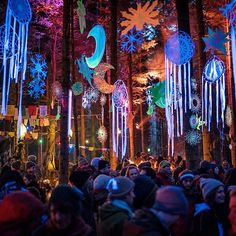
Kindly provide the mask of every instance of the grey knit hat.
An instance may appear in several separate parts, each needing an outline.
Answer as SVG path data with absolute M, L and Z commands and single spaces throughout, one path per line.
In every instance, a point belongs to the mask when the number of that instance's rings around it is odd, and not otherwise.
M 109 181 L 110 181 L 111 177 L 108 176 L 103 174 L 99 174 L 101 175 L 98 175 L 95 179 L 93 183 L 93 190 L 97 190 L 106 189 L 107 186 Z
M 180 187 L 172 186 L 166 186 L 157 190 L 155 203 L 153 207 L 154 209 L 168 213 L 174 215 L 187 215 L 188 211 L 188 202 L 181 188 Z
M 200 187 L 202 191 L 202 194 L 205 201 L 208 195 L 219 187 L 225 185 L 222 182 L 212 178 L 201 178 L 200 181 Z
M 107 188 L 109 192 L 109 197 L 116 198 L 120 198 L 124 197 L 133 189 L 135 185 L 133 181 L 128 178 L 123 176 L 119 176 L 119 177 L 112 178 L 108 184 Z

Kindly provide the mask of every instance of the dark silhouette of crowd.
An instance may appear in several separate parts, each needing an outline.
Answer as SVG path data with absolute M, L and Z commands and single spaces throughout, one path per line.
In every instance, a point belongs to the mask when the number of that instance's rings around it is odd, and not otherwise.
M 185 162 L 179 155 L 174 162 L 163 158 L 150 157 L 143 153 L 135 159 L 135 163 L 125 160 L 118 170 L 112 170 L 108 161 L 98 157 L 94 158 L 90 162 L 84 157 L 78 157 L 77 162 L 70 170 L 68 185 L 58 185 L 56 180 L 52 182 L 48 179 L 44 179 L 40 168 L 37 163 L 37 158 L 28 158 L 27 162 L 23 163 L 19 160 L 10 160 L 1 167 L 0 178 L 0 235 L 5 236 L 115 236 L 228 236 L 236 235 L 236 170 L 226 159 L 219 165 L 205 160 L 201 161 L 197 170 L 190 170 L 186 168 Z

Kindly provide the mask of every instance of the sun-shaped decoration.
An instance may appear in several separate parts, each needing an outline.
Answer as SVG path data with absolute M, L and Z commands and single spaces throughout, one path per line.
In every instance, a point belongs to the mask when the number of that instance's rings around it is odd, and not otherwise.
M 192 129 L 196 129 L 198 124 L 198 122 L 195 114 L 191 115 L 189 122 Z
M 232 111 L 229 105 L 228 107 L 227 105 L 225 117 L 227 126 L 230 127 L 232 124 Z
M 73 94 L 76 96 L 80 95 L 83 91 L 83 87 L 81 82 L 77 82 L 73 84 L 72 87 Z
M 198 95 L 199 94 L 192 94 L 191 103 L 192 103 L 191 107 L 191 111 L 195 113 L 196 113 L 200 112 L 201 108 L 201 101 Z
M 61 100 L 63 93 L 62 87 L 60 83 L 61 82 L 56 81 L 54 82 L 53 82 L 52 86 L 52 90 L 53 96 L 55 99 L 59 101 L 60 100 Z
M 107 131 L 105 127 L 106 126 L 100 126 L 100 127 L 97 132 L 98 136 L 99 137 L 97 137 L 99 142 L 103 144 L 106 142 L 107 138 Z
M 128 12 L 121 11 L 122 16 L 127 20 L 122 21 L 121 24 L 122 27 L 125 27 L 121 34 L 124 35 L 128 33 L 135 25 L 137 30 L 142 30 L 145 24 L 155 25 L 159 24 L 159 20 L 158 18 L 159 12 L 156 8 L 158 4 L 158 1 L 151 2 L 147 1 L 144 5 L 143 7 L 141 3 L 137 3 L 137 9 L 132 8 L 128 8 Z

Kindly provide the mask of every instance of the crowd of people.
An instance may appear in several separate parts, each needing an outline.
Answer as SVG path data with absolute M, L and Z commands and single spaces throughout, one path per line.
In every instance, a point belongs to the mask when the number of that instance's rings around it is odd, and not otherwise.
M 190 236 L 231 236 L 236 235 L 236 168 L 231 167 L 228 161 L 223 161 L 220 166 L 205 160 L 200 162 L 199 168 L 195 170 L 186 169 L 182 158 L 178 158 L 175 162 L 171 162 L 166 159 L 154 158 L 138 161 L 136 163 L 124 162 L 120 169 L 112 170 L 108 161 L 101 158 L 93 158 L 90 163 L 83 157 L 79 157 L 78 162 L 70 171 L 68 184 L 51 186 L 47 181 L 43 181 L 36 159 L 28 159 L 23 168 L 20 161 L 5 164 L 1 169 L 0 176 L 0 235 L 7 236 L 93 236 Z

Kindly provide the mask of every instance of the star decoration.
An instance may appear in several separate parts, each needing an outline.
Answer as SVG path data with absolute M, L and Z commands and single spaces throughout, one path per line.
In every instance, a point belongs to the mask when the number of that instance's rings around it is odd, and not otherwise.
M 208 30 L 208 37 L 203 37 L 203 42 L 204 40 L 205 46 L 206 46 L 204 51 L 213 51 L 217 49 L 221 51 L 224 54 L 226 54 L 226 50 L 224 44 L 228 42 L 228 39 L 226 38 L 228 34 L 223 33 L 223 31 L 222 31 L 217 28 L 216 29 L 215 31 L 213 30 L 209 27 Z
M 137 9 L 131 8 L 128 9 L 128 12 L 121 11 L 122 17 L 126 18 L 127 19 L 121 22 L 121 27 L 125 27 L 121 34 L 124 35 L 128 33 L 131 29 L 136 26 L 136 29 L 140 31 L 143 29 L 144 24 L 156 25 L 159 24 L 159 19 L 157 18 L 159 14 L 159 11 L 154 9 L 157 7 L 158 1 L 155 1 L 151 4 L 148 0 L 143 7 L 141 3 L 137 3 Z
M 199 130 L 200 130 L 200 127 L 206 123 L 204 120 L 203 122 L 201 116 L 198 117 L 198 115 L 196 115 L 197 122 L 197 126 L 196 129 Z

